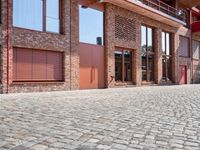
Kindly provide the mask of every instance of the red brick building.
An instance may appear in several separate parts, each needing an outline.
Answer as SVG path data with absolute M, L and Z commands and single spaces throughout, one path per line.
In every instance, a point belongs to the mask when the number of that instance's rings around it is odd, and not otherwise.
M 200 2 L 191 0 L 84 0 L 0 0 L 0 11 L 0 93 L 43 91 L 68 90 L 121 87 L 148 85 L 187 84 L 196 83 L 200 83 L 200 6 Z

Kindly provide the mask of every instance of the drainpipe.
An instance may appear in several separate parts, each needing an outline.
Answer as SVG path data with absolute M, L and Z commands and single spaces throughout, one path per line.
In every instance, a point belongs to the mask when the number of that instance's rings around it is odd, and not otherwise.
M 10 39 L 9 34 L 9 15 L 10 17 L 9 8 L 9 0 L 7 0 L 7 33 L 6 37 L 7 37 L 6 41 L 7 47 L 7 93 L 9 93 L 9 37 Z
M 72 34 L 71 36 L 72 30 L 71 32 L 72 28 L 71 22 L 72 18 L 71 16 L 72 14 L 72 7 L 71 9 L 72 5 L 72 0 L 70 0 L 70 63 L 69 61 L 70 65 L 70 91 L 72 89 L 71 84 L 71 66 L 72 68 L 71 63 L 71 55 L 72 41 L 72 36 L 71 38 Z

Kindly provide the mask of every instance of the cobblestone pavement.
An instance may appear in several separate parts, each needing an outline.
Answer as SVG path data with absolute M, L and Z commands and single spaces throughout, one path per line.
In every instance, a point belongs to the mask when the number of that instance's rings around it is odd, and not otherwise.
M 156 149 L 193 150 L 200 149 L 200 85 L 185 85 L 187 86 L 151 87 L 143 87 L 120 89 L 90 90 L 83 91 L 61 92 L 38 93 L 22 94 L 0 95 L 0 150 L 10 149 L 17 150 L 46 150 L 69 149 L 86 150 L 107 149 L 132 150 L 137 149 L 152 150 Z

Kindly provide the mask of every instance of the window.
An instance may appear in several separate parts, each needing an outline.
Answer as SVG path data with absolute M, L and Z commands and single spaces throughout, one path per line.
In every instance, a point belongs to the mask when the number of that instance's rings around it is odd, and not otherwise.
M 193 40 L 192 42 L 193 56 L 194 59 L 200 59 L 200 42 L 198 41 Z
M 179 55 L 183 57 L 190 57 L 189 50 L 189 38 L 181 36 L 180 37 L 180 44 L 179 53 L 180 51 Z
M 120 48 L 115 50 L 115 81 L 120 81 L 124 82 L 125 80 L 125 82 L 132 81 L 132 51 L 124 49 L 120 49 Z
M 142 56 L 142 80 L 145 81 L 153 81 L 154 79 L 154 58 L 153 41 L 153 29 L 146 26 L 142 26 L 141 29 L 141 40 Z
M 79 6 L 79 26 L 80 31 L 79 29 L 80 42 L 92 44 L 103 45 L 103 38 L 104 36 L 103 31 L 104 33 L 103 24 L 103 12 L 91 8 Z
M 33 82 L 42 81 L 40 82 L 49 81 L 61 81 L 63 80 L 62 61 L 62 53 L 60 52 L 47 51 L 41 50 L 37 50 L 21 48 L 14 48 L 13 69 L 13 81 L 20 82 Z
M 172 78 L 172 59 L 171 44 L 171 36 L 170 34 L 166 32 L 162 32 L 162 76 L 164 80 L 171 80 Z
M 13 25 L 16 27 L 20 27 L 34 30 L 41 31 L 45 31 L 59 33 L 60 31 L 60 0 L 13 0 Z

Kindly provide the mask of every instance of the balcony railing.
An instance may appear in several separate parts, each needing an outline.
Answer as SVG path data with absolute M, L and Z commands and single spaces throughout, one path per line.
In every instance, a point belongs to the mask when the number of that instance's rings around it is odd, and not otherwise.
M 148 6 L 164 13 L 170 16 L 182 21 L 186 23 L 186 12 L 185 10 L 177 9 L 159 0 L 136 0 Z

